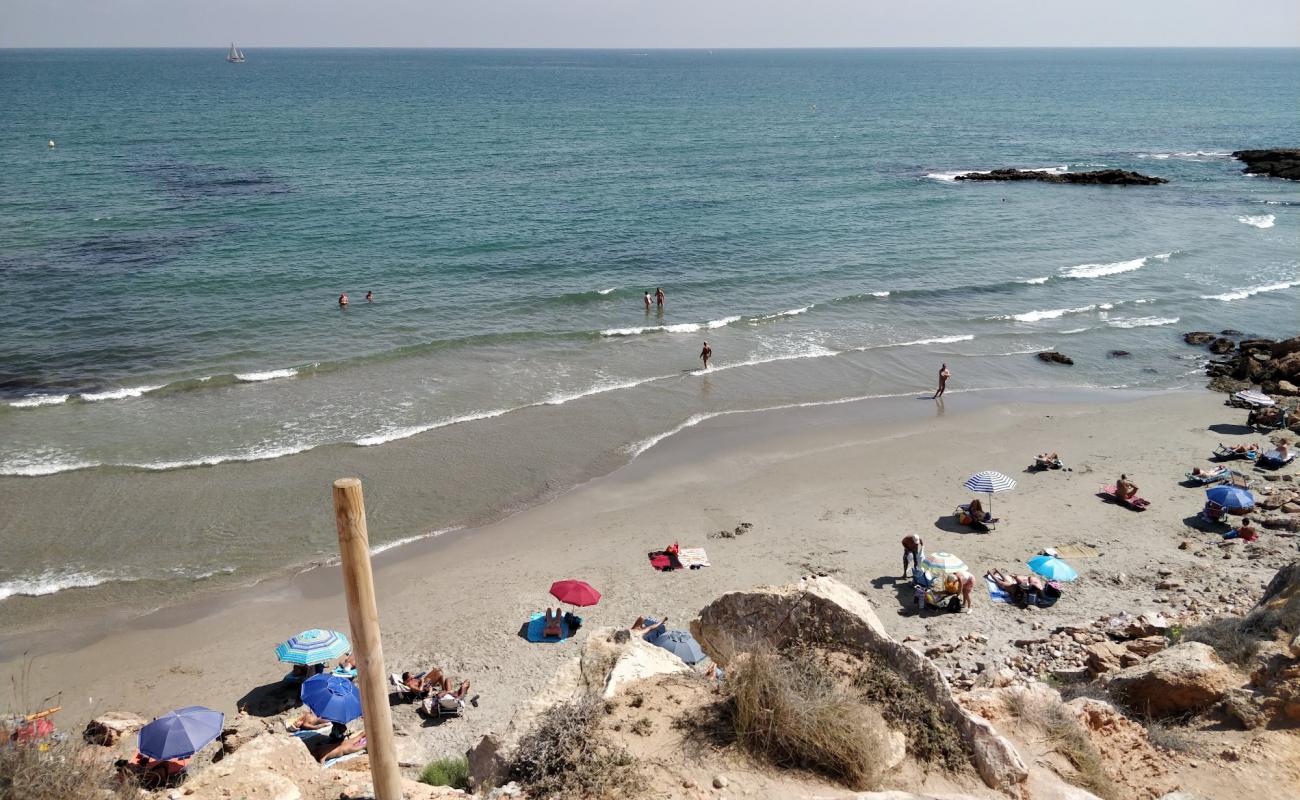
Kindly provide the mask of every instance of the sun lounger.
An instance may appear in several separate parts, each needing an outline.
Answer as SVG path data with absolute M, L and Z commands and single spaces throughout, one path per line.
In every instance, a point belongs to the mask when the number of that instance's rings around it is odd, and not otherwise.
M 530 615 L 526 637 L 528 641 L 536 643 L 545 642 L 553 643 L 563 641 L 570 636 L 571 630 L 567 620 L 561 619 L 560 625 L 562 633 L 559 637 L 543 635 L 546 624 L 544 612 L 535 612 Z
M 1256 465 L 1268 468 L 1278 468 L 1290 463 L 1296 459 L 1296 452 L 1289 452 L 1284 459 L 1276 449 L 1260 455 Z
M 986 511 L 981 519 L 975 519 L 971 516 L 969 504 L 960 504 L 957 508 L 954 514 L 960 524 L 966 525 L 980 531 L 985 531 L 994 529 L 999 521 L 999 518 L 993 518 L 990 513 Z
M 1125 500 L 1120 499 L 1117 493 L 1117 487 L 1113 485 L 1103 486 L 1099 494 L 1113 501 L 1121 504 L 1135 511 L 1144 511 L 1150 504 L 1150 502 L 1140 497 L 1136 497 Z
M 1219 443 L 1214 452 L 1213 458 L 1220 460 L 1229 460 L 1243 458 L 1254 460 L 1258 457 L 1258 452 L 1254 450 L 1239 451 Z
M 1190 472 L 1186 473 L 1186 477 L 1188 481 L 1201 485 L 1207 485 L 1220 482 L 1228 479 L 1233 473 L 1227 468 L 1221 466 L 1214 470 L 1197 474 Z
M 396 673 L 389 673 L 389 684 L 394 690 L 399 699 L 407 703 L 411 703 L 424 696 L 427 692 L 413 690 L 403 682 L 400 675 Z M 416 677 L 423 677 L 423 672 L 416 675 Z

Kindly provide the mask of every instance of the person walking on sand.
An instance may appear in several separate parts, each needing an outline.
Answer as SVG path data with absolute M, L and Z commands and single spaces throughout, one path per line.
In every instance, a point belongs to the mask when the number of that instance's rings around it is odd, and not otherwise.
M 703 367 L 706 371 L 709 367 L 709 361 L 712 355 L 712 350 L 708 342 L 704 341 L 702 350 L 699 356 L 703 362 Z
M 947 381 L 951 374 L 945 362 L 943 363 L 939 372 L 939 380 L 938 387 L 932 399 L 938 399 L 945 393 Z
M 913 569 L 920 569 L 920 561 L 924 556 L 924 543 L 922 537 L 910 534 L 902 539 L 903 552 L 903 577 L 907 578 L 912 574 L 909 568 L 909 559 Z
M 338 302 L 339 306 L 347 306 L 349 303 L 348 297 L 346 293 L 342 293 L 339 297 Z
M 647 289 L 644 294 L 644 301 L 645 309 L 648 313 L 651 309 L 651 299 L 650 294 Z
M 665 295 L 661 287 L 656 289 L 655 296 L 657 307 L 661 309 L 663 308 L 665 300 Z

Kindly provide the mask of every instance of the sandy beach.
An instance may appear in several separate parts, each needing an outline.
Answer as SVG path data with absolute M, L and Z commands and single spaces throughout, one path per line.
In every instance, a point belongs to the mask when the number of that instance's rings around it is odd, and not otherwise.
M 1186 470 L 1203 463 L 1217 442 L 1247 440 L 1231 422 L 1220 395 L 1200 391 L 1147 394 L 1097 391 L 1058 404 L 1033 395 L 952 394 L 943 406 L 916 398 L 720 416 L 669 438 L 630 464 L 547 503 L 492 524 L 389 550 L 375 560 L 388 670 L 423 669 L 433 665 L 470 680 L 480 702 L 460 720 L 426 727 L 409 706 L 396 709 L 400 756 L 408 765 L 462 751 L 485 731 L 503 729 L 515 708 L 546 683 L 560 661 L 576 652 L 579 643 L 529 644 L 517 634 L 528 613 L 546 606 L 551 581 L 572 577 L 589 581 L 605 594 L 598 606 L 584 610 L 588 628 L 627 624 L 641 612 L 665 616 L 683 628 L 698 609 L 724 591 L 789 582 L 809 573 L 831 574 L 866 594 L 893 635 L 942 643 L 975 630 L 989 636 L 985 652 L 993 658 L 1034 623 L 1086 623 L 1105 613 L 1152 608 L 1157 567 L 1256 593 L 1286 556 L 1209 561 L 1177 546 L 1184 539 L 1218 541 L 1218 535 L 1189 529 L 1183 520 L 1198 511 L 1203 495 L 1178 484 Z M 234 713 L 241 696 L 284 675 L 271 650 L 295 631 L 314 626 L 347 628 L 337 570 L 325 567 L 213 601 L 159 611 L 127 621 L 104 620 L 100 629 L 28 636 L 26 654 L 0 665 L 21 705 L 61 704 L 60 727 L 76 731 L 95 712 L 123 708 L 149 716 L 195 702 Z M 1099 556 L 1073 562 L 1082 576 L 1053 609 L 1028 611 L 993 603 L 979 587 L 972 615 L 915 616 L 900 589 L 900 537 L 920 533 L 929 549 L 955 552 L 978 574 L 991 567 L 1016 569 L 1042 548 L 1082 542 L 1098 548 Z M 963 532 L 950 521 L 953 506 L 969 499 L 961 480 L 981 469 L 997 469 L 1020 483 L 994 502 L 1003 524 L 990 534 Z M 707 548 L 711 568 L 662 574 L 650 569 L 645 554 L 673 542 Z M 1153 505 L 1140 515 L 1100 500 L 1095 492 L 1121 472 L 1129 473 Z M 1057 450 L 1072 471 L 1029 473 L 1024 468 L 1043 449 Z M 1293 554 L 1294 542 L 1266 531 L 1262 543 Z M 753 525 L 742 537 L 715 538 L 743 523 Z M 323 490 L 321 515 L 331 513 Z

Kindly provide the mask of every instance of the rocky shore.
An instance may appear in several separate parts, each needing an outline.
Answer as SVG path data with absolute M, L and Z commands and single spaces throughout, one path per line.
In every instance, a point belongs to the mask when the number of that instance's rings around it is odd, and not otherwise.
M 1209 386 L 1212 390 L 1232 393 L 1248 389 L 1257 384 L 1264 393 L 1283 398 L 1300 398 L 1300 336 L 1279 341 L 1265 338 L 1250 338 L 1236 330 L 1224 330 L 1217 334 L 1202 330 L 1184 333 L 1184 341 L 1189 345 L 1204 346 L 1213 354 L 1224 358 L 1209 361 L 1206 366 L 1207 374 L 1211 379 Z M 1285 403 L 1293 407 L 1297 403 Z
M 956 176 L 957 181 L 1036 181 L 1050 183 L 1080 184 L 1087 185 L 1155 185 L 1168 183 L 1167 179 L 1124 170 L 1112 169 L 1084 172 L 1075 172 L 1056 173 L 1009 168 L 983 172 L 973 172 Z
M 1293 180 L 1300 180 L 1300 149 L 1294 148 L 1246 150 L 1232 152 L 1232 156 L 1246 164 L 1243 173 L 1254 174 Z

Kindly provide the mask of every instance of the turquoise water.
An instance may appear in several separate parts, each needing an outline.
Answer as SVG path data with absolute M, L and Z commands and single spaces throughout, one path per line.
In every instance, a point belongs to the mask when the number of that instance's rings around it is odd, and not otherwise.
M 1069 385 L 1163 387 L 1194 383 L 1199 360 L 1178 342 L 1182 330 L 1232 327 L 1267 336 L 1295 333 L 1300 262 L 1297 184 L 1242 175 L 1231 149 L 1297 145 L 1300 50 L 501 51 L 248 50 L 248 64 L 229 65 L 217 50 L 0 51 L 0 271 L 7 292 L 0 344 L 0 476 L 0 493 L 69 473 L 174 472 L 208 464 L 285 459 L 319 448 L 374 447 L 449 428 L 489 431 L 525 409 L 582 406 L 527 445 L 541 452 L 560 439 L 591 436 L 591 466 L 628 458 L 702 413 L 926 388 L 942 360 L 954 367 L 954 388 Z M 1159 187 L 961 184 L 955 173 L 1006 166 L 1064 170 L 1121 167 L 1169 178 Z M 0 586 L 73 568 L 30 545 L 44 525 L 0 519 Z M 1073 370 L 1042 366 L 1028 354 L 1051 346 L 1076 357 Z M 716 358 L 705 388 L 696 355 L 707 337 Z M 643 311 L 643 290 L 665 289 L 664 313 Z M 1106 359 L 1113 347 L 1133 351 L 1132 359 Z M 530 480 L 552 482 L 544 464 Z

